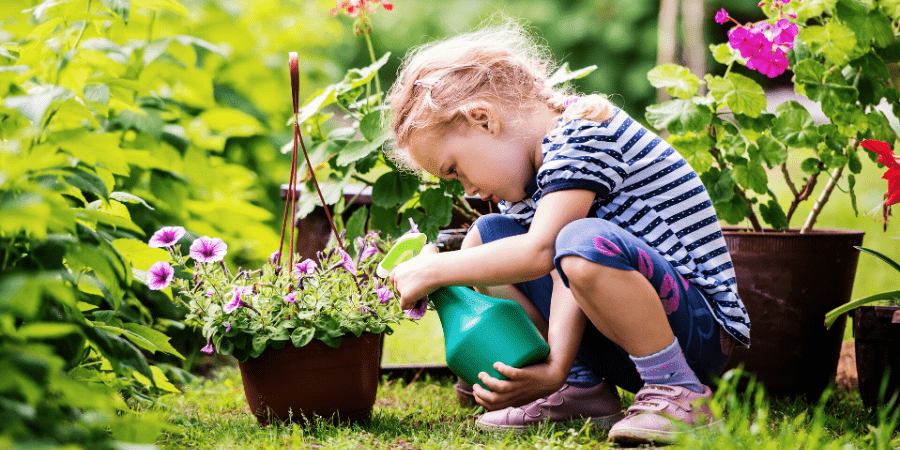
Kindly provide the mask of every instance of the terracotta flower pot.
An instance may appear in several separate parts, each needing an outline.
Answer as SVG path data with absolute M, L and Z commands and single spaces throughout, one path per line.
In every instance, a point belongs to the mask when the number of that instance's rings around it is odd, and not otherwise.
M 864 306 L 855 309 L 853 325 L 855 339 L 856 361 L 859 383 L 860 394 L 864 405 L 870 408 L 877 408 L 900 390 L 900 307 L 890 306 Z M 887 387 L 883 397 L 879 398 L 881 383 L 888 374 Z
M 766 386 L 768 392 L 774 395 L 804 395 L 816 401 L 826 387 L 835 377 L 845 325 L 845 316 L 841 317 L 829 331 L 824 327 L 823 318 L 828 311 L 850 300 L 859 254 L 854 246 L 862 245 L 864 232 L 848 230 L 816 230 L 802 235 L 795 231 L 755 233 L 726 228 L 723 233 L 732 258 L 737 277 L 738 291 L 749 313 L 751 324 L 751 347 L 747 349 L 739 346 L 735 348 L 726 370 L 742 365 Z
M 382 334 L 365 333 L 358 337 L 351 335 L 342 337 L 340 348 L 331 348 L 317 339 L 300 348 L 289 345 L 281 349 L 267 348 L 258 358 L 251 358 L 239 364 L 246 398 L 251 411 L 262 425 L 267 425 L 273 421 L 292 421 L 296 422 L 313 421 L 315 416 L 320 416 L 335 423 L 357 422 L 369 419 L 375 401 L 380 375 L 381 346 Z

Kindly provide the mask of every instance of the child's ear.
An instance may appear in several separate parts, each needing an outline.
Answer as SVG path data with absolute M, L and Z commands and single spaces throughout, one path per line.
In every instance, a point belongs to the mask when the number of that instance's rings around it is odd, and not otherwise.
M 495 110 L 491 104 L 479 103 L 467 105 L 461 108 L 462 112 L 468 120 L 471 125 L 478 127 L 482 130 L 490 134 L 498 134 L 500 125 L 498 117 Z

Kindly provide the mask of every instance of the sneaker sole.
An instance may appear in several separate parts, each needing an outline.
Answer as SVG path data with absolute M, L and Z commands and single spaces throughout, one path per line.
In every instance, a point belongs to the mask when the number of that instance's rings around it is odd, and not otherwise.
M 510 432 L 518 434 L 527 433 L 546 421 L 533 422 L 531 425 L 500 425 L 481 422 L 481 419 L 475 422 L 476 427 L 482 430 L 490 432 Z M 607 416 L 573 419 L 568 419 L 550 422 L 552 423 L 562 423 L 570 421 L 585 421 L 590 420 L 592 427 L 601 430 L 608 430 L 617 422 L 625 417 L 624 411 L 619 413 Z
M 663 444 L 668 445 L 676 442 L 678 436 L 684 434 L 684 432 L 676 431 L 670 431 L 652 430 L 634 427 L 628 428 L 619 428 L 615 430 L 611 430 L 608 436 L 609 440 L 618 444 L 632 445 L 649 444 Z M 700 426 L 693 428 L 696 430 L 718 426 L 723 423 L 723 419 L 706 425 Z

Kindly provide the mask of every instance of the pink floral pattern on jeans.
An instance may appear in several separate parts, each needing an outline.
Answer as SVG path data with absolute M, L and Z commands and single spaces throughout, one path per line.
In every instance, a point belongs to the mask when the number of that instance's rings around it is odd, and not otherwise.
M 596 249 L 602 254 L 606 256 L 617 256 L 622 254 L 621 249 L 616 245 L 607 239 L 602 237 L 596 237 L 592 239 Z
M 679 303 L 679 291 L 675 281 L 670 274 L 666 274 L 660 288 L 660 297 L 666 314 L 670 315 L 678 309 Z
M 644 275 L 648 280 L 652 278 L 653 274 L 653 265 L 652 261 L 649 256 L 646 252 L 639 248 L 638 249 L 638 266 L 640 273 Z

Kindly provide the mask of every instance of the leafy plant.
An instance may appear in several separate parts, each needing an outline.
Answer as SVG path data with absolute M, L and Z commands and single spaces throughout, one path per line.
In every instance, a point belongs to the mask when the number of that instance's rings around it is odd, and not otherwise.
M 897 38 L 900 10 L 896 2 L 873 2 L 858 0 L 764 0 L 759 4 L 768 18 L 755 24 L 738 24 L 729 31 L 729 43 L 709 46 L 717 62 L 728 66 L 723 76 L 707 74 L 702 80 L 683 67 L 673 64 L 658 66 L 647 74 L 652 85 L 665 89 L 676 99 L 647 109 L 646 118 L 654 127 L 670 131 L 669 142 L 685 157 L 701 177 L 710 194 L 719 218 L 735 225 L 748 219 L 754 231 L 762 231 L 764 223 L 779 231 L 787 229 L 799 204 L 809 199 L 821 177 L 826 182 L 800 232 L 809 231 L 844 174 L 848 170 L 846 189 L 856 212 L 855 177 L 863 170 L 857 147 L 864 138 L 894 143 L 898 138 L 884 113 L 874 107 L 883 101 L 892 106 L 894 115 L 900 117 L 900 90 L 890 71 L 900 59 L 900 42 Z M 819 104 L 828 122 L 817 125 L 808 109 L 794 100 L 779 105 L 773 113 L 767 112 L 767 95 L 756 81 L 733 70 L 736 63 L 773 77 L 787 70 L 793 71 L 792 83 L 797 94 Z M 780 170 L 794 198 L 779 200 L 769 186 L 769 176 Z M 797 170 L 787 162 L 790 154 L 807 155 Z M 715 18 L 720 24 L 731 20 L 724 8 Z M 701 94 L 700 86 L 704 84 L 709 93 Z
M 430 176 L 423 180 L 412 174 L 398 169 L 381 151 L 392 135 L 384 125 L 389 114 L 380 85 L 379 70 L 388 62 L 390 52 L 376 58 L 370 36 L 372 30 L 371 15 L 379 4 L 388 10 L 394 9 L 390 3 L 378 1 L 360 1 L 356 7 L 353 2 L 339 2 L 332 15 L 343 13 L 354 18 L 353 29 L 355 34 L 365 39 L 371 60 L 370 66 L 350 69 L 341 81 L 314 92 L 300 108 L 297 118 L 310 142 L 310 159 L 319 180 L 323 182 L 324 201 L 330 205 L 337 204 L 337 213 L 343 212 L 344 187 L 356 183 L 371 187 L 372 207 L 360 207 L 347 219 L 346 228 L 350 238 L 361 236 L 366 228 L 379 230 L 387 235 L 396 237 L 408 231 L 407 223 L 412 219 L 431 240 L 436 240 L 439 229 L 449 225 L 454 211 L 473 221 L 479 214 L 466 203 L 463 185 L 457 180 L 445 181 Z M 573 71 L 565 64 L 551 77 L 553 84 L 561 84 L 588 75 L 596 66 Z M 298 202 L 298 217 L 306 217 L 321 201 L 314 195 L 303 195 Z M 306 191 L 313 193 L 312 179 L 306 178 Z M 304 163 L 299 172 L 305 174 L 308 170 Z M 290 147 L 288 143 L 281 150 L 286 153 Z
M 149 240 L 152 247 L 166 247 L 170 256 L 169 261 L 161 261 L 137 276 L 153 290 L 166 289 L 173 281 L 178 290 L 179 298 L 189 310 L 187 322 L 202 328 L 207 344 L 203 352 L 231 355 L 242 361 L 259 356 L 268 347 L 279 349 L 289 344 L 300 348 L 315 338 L 336 349 L 340 344 L 342 335 L 391 332 L 390 323 L 398 323 L 403 315 L 391 289 L 373 275 L 386 244 L 375 231 L 355 240 L 357 255 L 354 259 L 341 246 L 333 245 L 317 253 L 317 260 L 307 259 L 292 266 L 284 264 L 280 252 L 274 252 L 269 261 L 259 269 L 230 271 L 223 261 L 228 246 L 219 238 L 201 237 L 191 243 L 189 257 L 195 262 L 190 268 L 177 243 L 186 232 L 182 227 L 164 227 Z
M 893 291 L 888 291 L 876 294 L 851 301 L 828 312 L 825 317 L 825 324 L 826 328 L 830 328 L 839 316 L 858 307 L 872 304 L 889 302 L 886 304 L 900 305 L 900 289 Z M 872 249 L 857 246 L 856 248 L 863 252 L 874 256 L 883 261 L 900 273 L 900 264 L 889 257 L 879 252 Z

